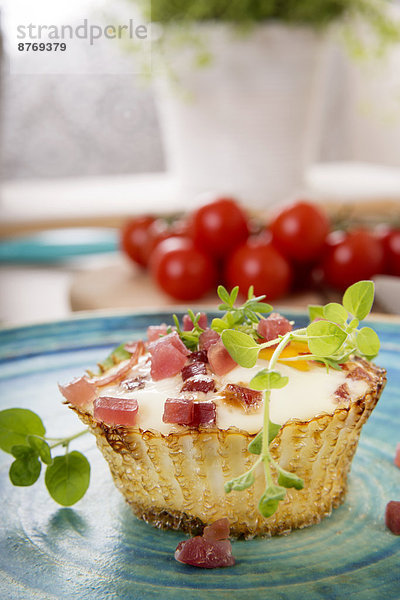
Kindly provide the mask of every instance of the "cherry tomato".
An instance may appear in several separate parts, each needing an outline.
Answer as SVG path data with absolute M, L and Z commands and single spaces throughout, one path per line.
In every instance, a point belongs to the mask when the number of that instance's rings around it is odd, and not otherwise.
M 249 287 L 253 284 L 255 294 L 260 295 L 265 294 L 268 300 L 273 300 L 282 296 L 288 292 L 292 278 L 292 269 L 290 264 L 284 256 L 271 244 L 262 239 L 251 239 L 235 250 L 231 257 L 228 259 L 225 270 L 225 278 L 226 282 L 231 289 L 238 284 L 242 294 L 246 294 Z
M 228 256 L 233 250 L 236 247 L 246 240 L 249 234 L 249 228 L 245 214 L 233 198 L 220 198 L 212 202 L 204 205 L 199 208 L 192 214 L 190 222 L 190 236 L 193 240 L 196 246 L 216 258 L 220 258 Z
M 146 266 L 148 261 L 147 245 L 149 238 L 149 230 L 155 220 L 155 218 L 151 216 L 139 216 L 126 222 L 121 231 L 121 236 L 120 243 L 122 249 L 128 257 L 136 263 L 142 266 Z
M 343 290 L 352 284 L 360 280 L 369 279 L 378 273 L 382 272 L 384 263 L 384 253 L 382 244 L 374 233 L 361 229 L 350 230 L 347 234 L 340 232 L 334 232 L 329 235 L 326 242 L 326 250 L 322 265 L 323 273 L 325 282 L 339 289 Z
M 194 300 L 199 298 L 216 285 L 216 271 L 212 258 L 194 246 L 191 239 L 183 237 L 172 237 L 160 242 L 151 256 L 150 265 L 151 272 L 158 285 L 168 294 L 177 300 Z
M 392 229 L 387 227 L 378 231 L 378 235 L 383 245 L 385 257 L 385 262 L 384 273 L 391 275 L 400 276 L 400 229 Z
M 285 207 L 276 214 L 269 226 L 272 233 L 274 245 L 287 257 L 297 262 L 306 262 L 313 259 L 317 259 L 324 245 L 325 239 L 329 232 L 329 220 L 323 211 L 315 205 L 304 201 L 300 201 Z
M 187 223 L 183 220 L 178 220 L 168 223 L 164 218 L 156 218 L 149 228 L 147 242 L 144 251 L 147 255 L 147 262 L 149 262 L 152 254 L 160 242 L 171 237 L 176 237 L 187 236 Z

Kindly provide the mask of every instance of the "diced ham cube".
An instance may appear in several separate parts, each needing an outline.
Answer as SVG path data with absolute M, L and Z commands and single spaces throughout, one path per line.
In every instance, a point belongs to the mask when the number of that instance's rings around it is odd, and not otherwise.
M 240 405 L 246 411 L 250 409 L 257 408 L 262 401 L 263 397 L 262 392 L 258 391 L 242 386 L 235 384 L 227 384 L 223 391 L 223 395 L 226 401 L 235 405 Z
M 235 560 L 232 554 L 232 548 L 230 540 L 223 540 L 211 542 L 200 536 L 196 536 L 185 541 L 180 542 L 175 552 L 175 559 L 180 562 L 193 566 L 203 568 L 216 568 L 234 566 Z
M 164 322 L 163 324 L 156 326 L 149 326 L 147 329 L 147 337 L 149 342 L 152 342 L 157 340 L 161 337 L 167 335 L 167 331 L 168 327 Z
M 190 426 L 195 427 L 213 425 L 215 425 L 216 421 L 216 404 L 212 401 L 206 401 L 204 402 L 194 402 L 193 409 L 193 418 Z
M 218 341 L 209 347 L 208 352 L 208 358 L 209 364 L 213 372 L 217 375 L 224 375 L 231 371 L 237 364 L 232 358 L 226 349 L 221 338 Z
M 349 403 L 351 398 L 351 396 L 349 388 L 347 384 L 348 383 L 343 383 L 335 390 L 334 395 L 334 400 L 339 403 L 343 403 L 344 402 Z
M 189 356 L 190 352 L 181 340 L 177 332 L 174 331 L 150 343 L 148 347 L 150 354 L 153 354 L 155 348 L 157 348 L 163 345 L 169 346 L 173 346 L 177 350 L 185 356 Z
M 188 392 L 193 391 L 207 393 L 216 391 L 215 381 L 211 376 L 199 374 L 194 376 L 187 379 L 181 389 L 181 392 L 188 391 Z
M 390 531 L 396 535 L 400 535 L 400 501 L 391 501 L 386 505 L 385 518 L 385 522 L 387 527 Z
M 183 368 L 181 372 L 183 381 L 185 381 L 193 376 L 201 374 L 206 375 L 207 373 L 207 368 L 204 362 L 196 361 L 198 362 L 193 362 L 187 365 Z
M 292 326 L 290 322 L 286 318 L 282 316 L 278 313 L 272 313 L 266 318 L 262 318 L 259 322 L 257 328 L 257 332 L 263 339 L 262 341 L 268 342 L 278 338 L 280 335 L 284 335 L 292 330 Z
M 136 417 L 138 410 L 138 403 L 136 399 L 121 398 L 106 396 L 101 396 L 94 401 L 94 418 L 98 421 L 106 423 L 107 425 L 122 426 L 130 427 L 136 424 Z
M 231 566 L 235 564 L 235 560 L 232 554 L 232 546 L 228 538 L 229 534 L 229 519 L 223 518 L 204 528 L 203 536 L 197 536 L 179 543 L 175 553 L 175 559 L 180 562 L 202 568 L 215 568 Z
M 214 541 L 224 540 L 229 538 L 230 528 L 229 520 L 226 516 L 214 522 L 210 525 L 206 526 L 203 531 L 203 537 L 211 542 Z
M 187 357 L 178 350 L 171 344 L 162 344 L 158 343 L 152 350 L 150 374 L 153 380 L 156 381 L 176 375 L 181 372 L 187 361 Z
M 183 330 L 186 331 L 191 331 L 193 328 L 193 323 L 189 315 L 185 314 L 183 317 Z M 198 324 L 200 328 L 205 330 L 206 329 L 208 325 L 208 321 L 207 316 L 206 314 L 202 312 L 199 317 Z
M 167 423 L 183 425 L 189 426 L 193 422 L 194 402 L 190 399 L 181 399 L 167 398 L 167 399 L 164 405 L 163 422 Z
M 201 362 L 206 363 L 208 362 L 207 351 L 205 350 L 198 350 L 200 351 L 195 351 L 190 354 L 189 359 L 190 360 L 194 362 Z
M 400 468 L 400 443 L 398 443 L 396 447 L 396 451 L 394 460 L 394 464 L 398 467 Z
M 211 346 L 212 345 L 216 343 L 220 338 L 220 336 L 217 332 L 212 329 L 209 328 L 200 334 L 199 339 L 199 349 L 202 350 L 208 351 Z
M 68 402 L 77 408 L 86 406 L 91 404 L 96 397 L 96 385 L 90 381 L 87 377 L 83 376 L 73 380 L 68 384 L 58 386 L 61 393 Z

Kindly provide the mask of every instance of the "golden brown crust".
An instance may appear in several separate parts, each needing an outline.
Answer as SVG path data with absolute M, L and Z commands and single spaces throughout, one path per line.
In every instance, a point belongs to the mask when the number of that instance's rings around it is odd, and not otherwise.
M 257 475 L 255 485 L 242 492 L 224 493 L 224 482 L 239 475 L 252 466 L 256 458 L 246 448 L 254 436 L 236 429 L 222 430 L 215 429 L 185 430 L 165 436 L 155 431 L 142 431 L 138 428 L 112 427 L 97 423 L 89 413 L 71 406 L 96 436 L 98 446 L 107 460 L 116 485 L 138 517 L 158 527 L 177 529 L 193 533 L 200 531 L 204 525 L 224 516 L 229 517 L 232 535 L 240 537 L 266 536 L 288 533 L 293 529 L 305 527 L 317 523 L 341 503 L 346 491 L 347 477 L 358 442 L 361 429 L 375 406 L 386 382 L 385 370 L 361 359 L 355 359 L 349 363 L 349 371 L 358 368 L 364 369 L 369 388 L 366 394 L 348 406 L 339 407 L 332 415 L 320 415 L 308 421 L 290 420 L 282 427 L 270 447 L 272 456 L 284 469 L 295 472 L 304 480 L 304 490 L 289 489 L 274 515 L 266 520 L 258 511 L 257 504 L 265 486 L 262 468 Z

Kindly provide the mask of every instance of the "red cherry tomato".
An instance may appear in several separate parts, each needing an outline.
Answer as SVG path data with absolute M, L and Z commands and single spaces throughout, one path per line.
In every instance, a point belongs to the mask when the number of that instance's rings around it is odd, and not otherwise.
M 228 256 L 236 247 L 246 240 L 249 234 L 249 230 L 246 215 L 233 198 L 220 198 L 197 209 L 192 215 L 190 223 L 190 236 L 193 240 L 196 246 L 216 258 L 220 258 Z
M 159 243 L 151 256 L 150 265 L 152 275 L 159 286 L 169 295 L 179 300 L 196 300 L 213 288 L 216 282 L 216 271 L 212 258 L 197 248 L 189 238 L 179 237 L 171 237 Z
M 148 261 L 147 245 L 149 238 L 149 230 L 155 220 L 155 218 L 151 216 L 139 216 L 126 222 L 121 231 L 121 236 L 120 243 L 122 249 L 127 256 L 136 263 L 142 266 L 146 266 Z
M 383 245 L 385 257 L 385 264 L 384 273 L 391 275 L 400 276 L 400 229 L 385 228 L 385 229 L 378 231 L 378 235 Z
M 304 201 L 301 201 L 285 207 L 275 216 L 269 226 L 272 233 L 274 245 L 287 257 L 297 262 L 304 262 L 317 259 L 324 245 L 325 239 L 329 232 L 329 221 L 326 215 L 318 206 Z
M 171 237 L 176 237 L 187 236 L 187 225 L 185 221 L 181 220 L 177 220 L 170 224 L 164 218 L 156 218 L 149 228 L 148 233 L 148 240 L 144 251 L 147 255 L 147 262 L 149 262 L 152 254 L 160 242 Z
M 382 244 L 374 233 L 361 229 L 352 230 L 345 234 L 341 232 L 334 232 L 328 236 L 326 243 L 326 252 L 322 264 L 323 273 L 325 282 L 339 289 L 343 290 L 352 284 L 360 280 L 369 279 L 378 273 L 382 272 L 384 263 L 384 253 Z
M 242 293 L 245 294 L 250 286 L 253 285 L 255 294 L 260 295 L 265 294 L 268 300 L 273 300 L 282 296 L 288 292 L 292 278 L 292 270 L 290 265 L 286 258 L 270 243 L 266 243 L 264 239 L 257 239 L 253 240 L 249 240 L 237 249 L 228 260 L 225 269 L 225 280 L 230 288 L 238 285 Z

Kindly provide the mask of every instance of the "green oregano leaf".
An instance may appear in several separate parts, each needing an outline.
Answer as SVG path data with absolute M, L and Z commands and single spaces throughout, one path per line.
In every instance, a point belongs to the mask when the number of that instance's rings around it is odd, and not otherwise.
M 271 312 L 273 308 L 269 303 L 251 301 L 251 302 L 246 303 L 247 307 L 248 308 L 257 313 L 261 313 L 263 314 Z
M 226 349 L 235 362 L 244 367 L 250 368 L 256 364 L 260 348 L 251 336 L 240 331 L 229 329 L 227 329 L 222 332 L 221 337 Z
M 340 363 L 336 360 L 324 357 L 316 357 L 313 359 L 317 362 L 322 362 L 326 367 L 328 372 L 329 372 L 329 368 L 334 368 L 332 369 L 340 371 L 342 370 L 341 363 Z M 346 360 L 342 359 L 342 362 L 346 362 Z
M 361 354 L 371 359 L 375 357 L 378 353 L 380 348 L 380 341 L 378 336 L 372 328 L 368 327 L 362 327 L 357 334 L 356 339 L 357 348 Z
M 38 458 L 37 452 L 31 447 L 23 445 L 16 445 L 12 447 L 11 452 L 16 459 L 11 465 L 9 472 L 10 479 L 13 485 L 18 486 L 29 486 L 34 484 L 40 476 L 41 468 L 41 464 Z
M 254 475 L 253 470 L 248 472 L 225 483 L 224 487 L 226 494 L 233 490 L 238 491 L 242 491 L 248 488 L 254 484 L 255 479 Z
M 261 514 L 266 518 L 270 517 L 277 509 L 280 501 L 284 499 L 286 495 L 286 489 L 282 487 L 274 485 L 268 486 L 260 500 L 258 507 Z
M 268 369 L 262 369 L 252 378 L 249 385 L 252 389 L 259 390 L 263 390 L 278 389 L 282 388 L 286 386 L 289 380 L 288 376 L 283 376 L 277 371 L 268 371 Z
M 53 460 L 52 460 L 50 448 L 47 442 L 42 438 L 38 436 L 32 435 L 27 436 L 27 440 L 30 446 L 36 451 L 43 463 L 48 464 L 46 465 L 52 464 Z
M 46 486 L 50 494 L 55 501 L 64 506 L 71 506 L 81 499 L 87 490 L 90 480 L 90 465 L 84 455 L 77 451 L 73 451 L 62 456 L 55 457 L 53 463 L 47 467 L 45 477 Z
M 27 445 L 27 436 L 31 434 L 43 437 L 45 434 L 45 428 L 42 421 L 38 415 L 29 409 L 16 408 L 7 409 L 0 412 L 0 448 L 4 451 L 10 453 L 13 446 L 18 445 Z
M 298 476 L 294 473 L 289 472 L 279 467 L 278 474 L 278 484 L 286 488 L 294 488 L 299 490 L 304 488 L 304 481 Z
M 263 431 L 261 430 L 252 441 L 248 444 L 248 451 L 253 454 L 260 455 L 262 450 L 262 445 Z M 275 424 L 269 420 L 268 425 L 268 443 L 271 443 L 278 433 L 281 428 L 281 425 Z
M 346 309 L 340 304 L 333 302 L 324 306 L 323 309 L 324 318 L 328 320 L 341 325 L 345 324 L 348 318 L 348 313 Z
M 315 321 L 307 327 L 307 343 L 312 354 L 323 357 L 332 355 L 339 349 L 347 338 L 347 335 L 337 324 L 326 321 Z
M 316 319 L 320 319 L 324 318 L 324 307 L 321 305 L 308 305 L 308 310 L 310 322 L 314 321 Z
M 374 282 L 366 280 L 368 281 L 359 281 L 348 288 L 345 292 L 343 298 L 343 305 L 349 313 L 359 320 L 363 319 L 370 313 L 374 299 Z
M 217 292 L 219 297 L 223 303 L 229 306 L 231 306 L 230 295 L 224 286 L 220 285 L 219 285 L 217 289 Z

